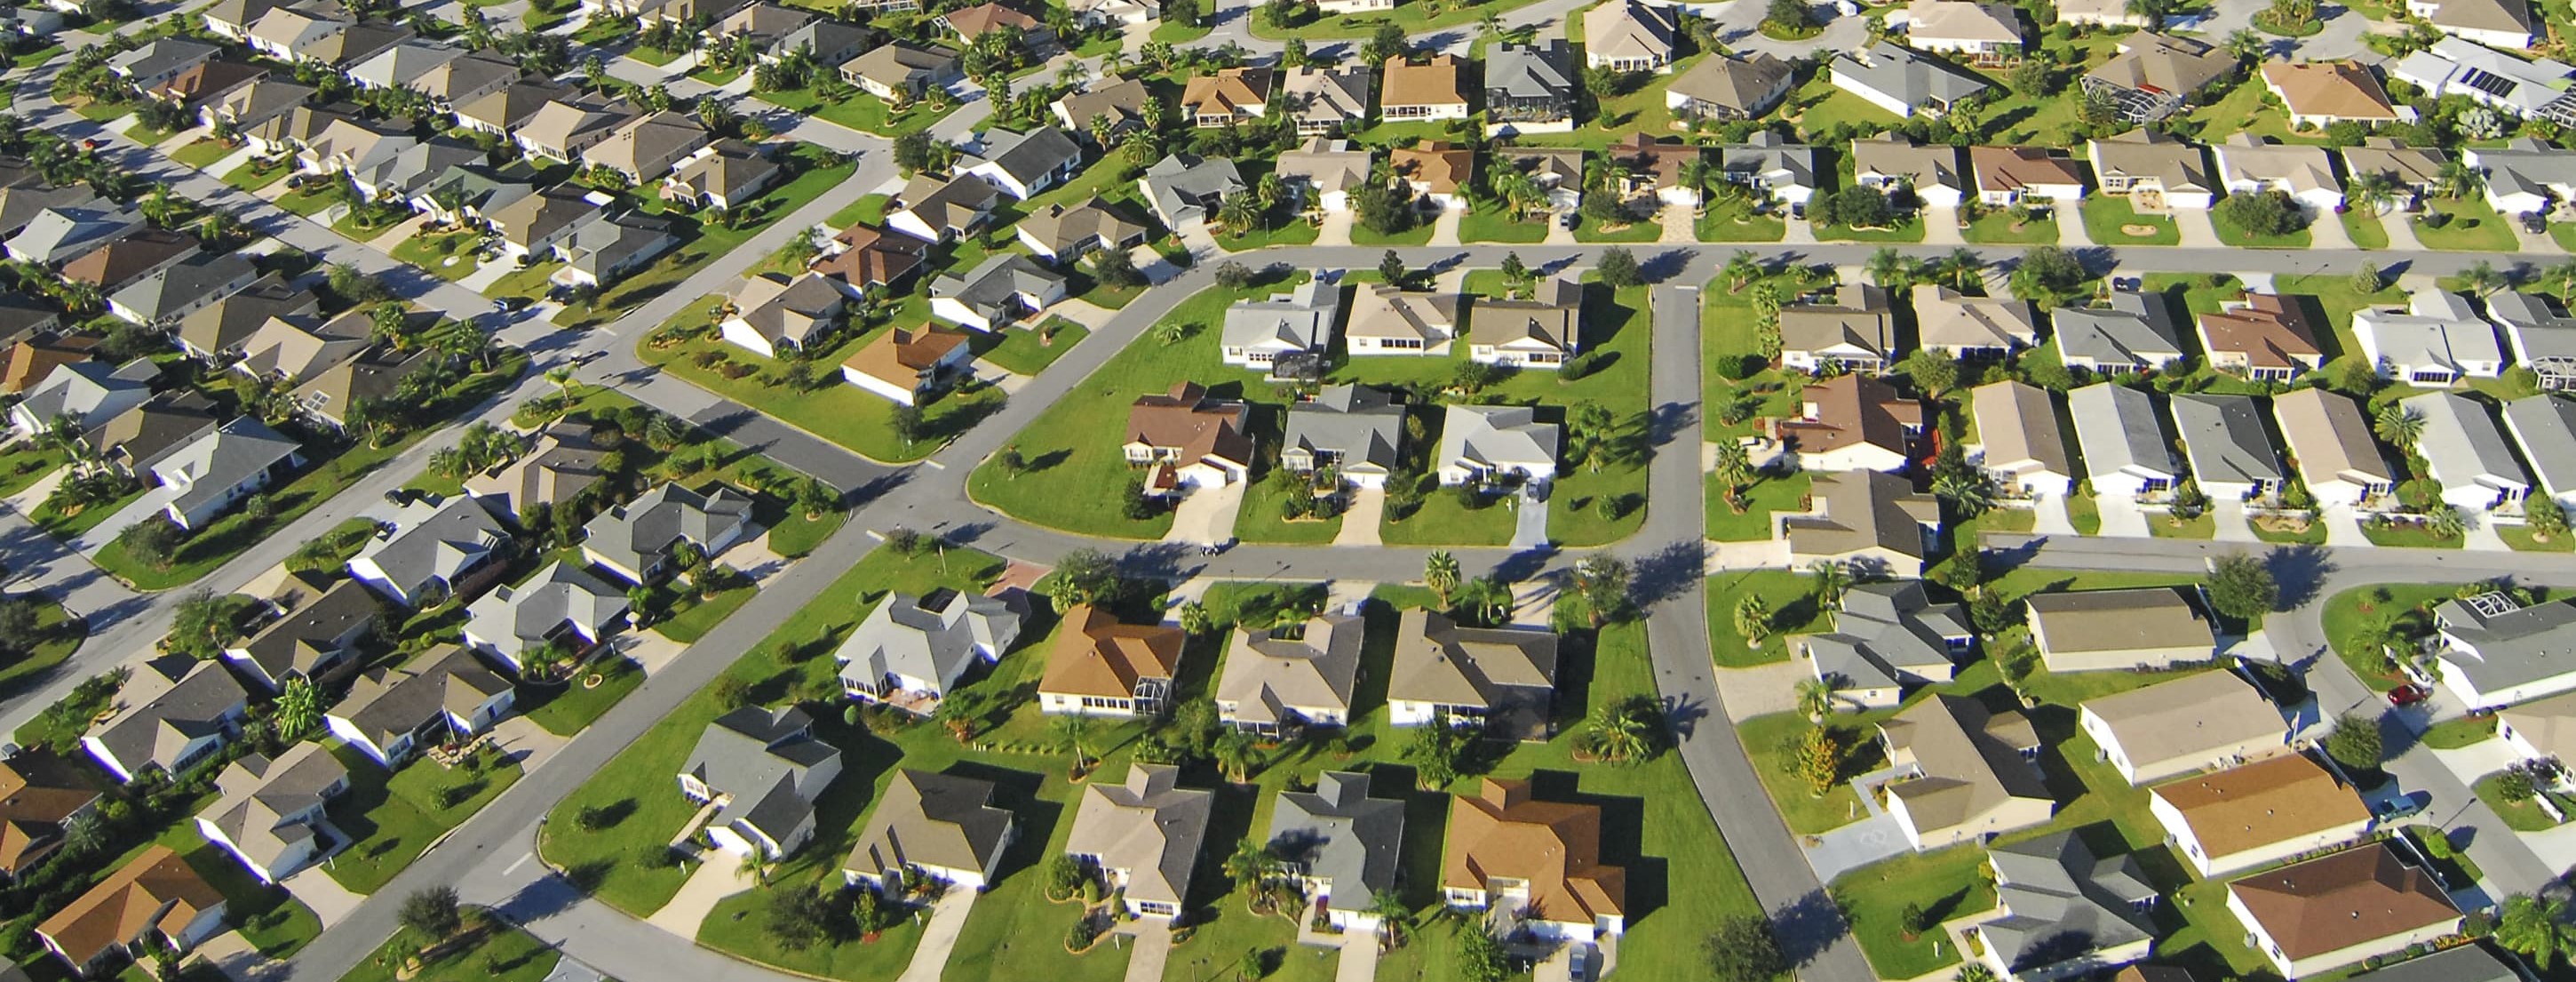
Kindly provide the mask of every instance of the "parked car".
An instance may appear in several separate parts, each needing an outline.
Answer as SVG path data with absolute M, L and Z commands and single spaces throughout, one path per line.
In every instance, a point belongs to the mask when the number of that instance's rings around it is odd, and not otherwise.
M 2413 815 L 2424 810 L 2429 803 L 2429 793 L 2414 792 L 2389 797 L 2376 802 L 2372 807 L 2373 815 L 2382 823 Z
M 2425 686 L 2409 683 L 2390 690 L 2386 697 L 2392 706 L 2402 707 L 2417 704 L 2431 697 L 2431 690 Z

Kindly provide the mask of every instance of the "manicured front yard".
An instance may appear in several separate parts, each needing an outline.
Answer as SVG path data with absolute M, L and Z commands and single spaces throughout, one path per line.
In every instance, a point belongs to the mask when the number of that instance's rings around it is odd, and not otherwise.
M 1721 667 L 1743 667 L 1785 661 L 1790 657 L 1786 641 L 1787 635 L 1812 633 L 1830 628 L 1832 615 L 1821 606 L 1813 576 L 1786 570 L 1723 571 L 1707 578 L 1709 630 L 1714 661 Z M 1739 627 L 1737 616 L 1744 597 L 1759 596 L 1768 610 L 1768 630 L 1759 648 L 1748 645 L 1748 637 Z
M 2439 213 L 2450 217 L 2438 227 L 2428 220 L 2416 219 L 2412 226 L 2418 241 L 2424 248 L 2439 250 L 2512 253 L 2519 251 L 2519 241 L 2512 228 L 2481 198 L 2452 199 L 2436 197 L 2427 200 L 2428 214 Z
M 1993 245 L 2032 245 L 2057 243 L 2059 235 L 2055 218 L 2034 219 L 2017 225 L 2010 214 L 2002 212 L 1990 212 L 1971 221 L 1962 231 L 1963 238 L 1970 243 Z
M 2389 627 L 2402 634 L 2429 629 L 2429 617 L 2418 609 L 2456 596 L 2458 586 L 2447 584 L 2392 584 L 2343 591 L 2327 599 L 2321 618 L 2331 646 L 2359 678 L 2374 691 L 2387 691 L 2406 680 L 2388 667 L 2375 642 L 2387 637 Z
M 2180 244 L 2180 235 L 2174 219 L 2167 215 L 2139 215 L 2126 197 L 2097 193 L 2082 200 L 2081 212 L 2088 236 L 2098 245 L 2138 245 L 2171 246 Z M 2132 226 L 2152 229 L 2140 235 L 2127 230 Z
M 1717 541 L 1758 541 L 1772 538 L 1773 514 L 1805 512 L 1812 475 L 1802 471 L 1784 475 L 1772 472 L 1762 472 L 1743 494 L 1744 510 L 1740 513 L 1726 501 L 1724 485 L 1712 473 L 1706 495 L 1707 537 Z
M 25 655 L 14 657 L 0 653 L 0 697 L 11 696 L 64 662 L 85 640 L 87 632 L 84 622 L 71 618 L 62 605 L 35 595 L 38 630 L 44 639 Z
M 283 162 L 265 163 L 259 160 L 253 160 L 234 169 L 222 177 L 224 183 L 238 190 L 250 192 L 264 188 L 285 178 L 293 169 Z
M 2300 249 L 2308 248 L 2313 240 L 2313 232 L 2307 228 L 2301 228 L 2287 235 L 2258 234 L 2229 221 L 2223 211 L 2212 210 L 2211 223 L 2220 240 L 2227 245 L 2243 248 Z
M 568 737 L 581 731 L 642 684 L 645 674 L 636 662 L 621 655 L 604 658 L 592 664 L 570 682 L 560 687 L 522 686 L 516 703 L 519 712 L 551 733 Z M 595 675 L 601 680 L 597 686 L 588 685 L 586 680 Z
M 1741 201 L 1719 200 L 1710 203 L 1695 222 L 1695 236 L 1703 242 L 1752 242 L 1775 243 L 1784 239 L 1786 222 L 1775 213 L 1755 213 Z M 1825 238 L 1824 229 L 1818 229 L 1818 238 Z
M 352 788 L 329 808 L 332 822 L 354 840 L 325 867 L 329 875 L 347 889 L 361 894 L 374 893 L 419 857 L 432 842 L 473 815 L 520 778 L 522 769 L 515 763 L 495 765 L 478 774 L 465 767 L 449 769 L 421 755 L 390 774 L 363 753 L 335 742 L 332 751 L 348 769 Z
M 218 141 L 210 139 L 200 139 L 169 153 L 172 160 L 201 171 L 208 169 L 231 153 L 234 149 Z
M 2478 797 L 2501 817 L 2508 827 L 2519 832 L 2536 832 L 2549 831 L 2561 824 L 2544 811 L 2536 798 L 2509 802 L 2499 788 L 2503 775 L 2499 773 L 2484 777 L 2476 783 L 2474 790 Z M 2562 799 L 2556 802 L 2564 812 L 2567 802 Z
M 428 940 L 404 928 L 342 978 L 341 982 L 488 982 L 542 982 L 555 968 L 563 955 L 535 937 L 512 926 L 493 921 L 469 929 L 468 934 L 439 948 L 436 956 L 428 959 L 418 974 L 400 974 L 407 958 L 428 947 Z

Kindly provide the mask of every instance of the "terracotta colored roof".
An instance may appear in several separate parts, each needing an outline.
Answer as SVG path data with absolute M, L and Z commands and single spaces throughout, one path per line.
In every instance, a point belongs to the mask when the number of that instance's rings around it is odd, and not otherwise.
M 2350 61 L 2311 63 L 2270 62 L 2261 67 L 2266 85 L 2277 92 L 2292 114 L 2364 120 L 2397 118 L 2395 111 L 2383 87 L 2368 70 Z
M 32 859 L 43 856 L 60 838 L 60 826 L 100 797 L 100 791 L 54 776 L 29 774 L 12 762 L 0 762 L 0 870 L 13 874 Z
M 2285 368 L 2302 366 L 2324 354 L 2298 305 L 2279 295 L 2267 293 L 2247 293 L 2242 306 L 2232 306 L 2220 312 L 2199 315 L 2199 324 L 2207 350 L 2212 353 L 2244 354 L 2253 367 Z
M 1168 394 L 1141 396 L 1132 404 L 1125 442 L 1176 448 L 1185 463 L 1211 456 L 1238 463 L 1250 464 L 1253 443 L 1244 430 L 1247 408 L 1242 402 L 1210 399 L 1202 385 L 1186 382 L 1175 385 Z
M 2080 187 L 2084 183 L 2079 169 L 2068 159 L 2051 156 L 2045 149 L 2028 147 L 1971 146 L 1969 154 L 1979 187 L 1990 190 L 2017 190 L 2033 185 L 2072 185 Z
M 91 336 L 73 335 L 58 338 L 23 341 L 11 346 L 6 352 L 5 363 L 0 363 L 0 392 L 22 393 L 38 385 L 58 367 L 88 360 L 99 339 Z
M 1043 29 L 1043 22 L 1030 15 L 995 2 L 988 2 L 948 12 L 943 18 L 949 27 L 963 37 L 971 39 L 995 28 L 1006 27 L 1018 31 Z
M 918 332 L 898 328 L 881 335 L 845 360 L 842 366 L 908 389 L 920 380 L 920 373 L 936 365 L 958 347 L 970 344 L 970 335 L 965 331 L 933 326 Z
M 1919 427 L 1924 423 L 1921 403 L 1900 397 L 1892 387 L 1871 377 L 1844 375 L 1805 387 L 1802 398 L 1815 409 L 1812 418 L 1784 423 L 1782 429 L 1795 437 L 1800 453 L 1821 453 L 1865 443 L 1903 454 L 1908 448 L 1907 427 Z
M 2285 956 L 2293 961 L 2330 953 L 2359 944 L 2458 920 L 2462 915 L 2428 871 L 2408 865 L 2386 843 L 2373 843 L 2230 882 L 2229 893 L 2255 918 Z
M 186 235 L 157 229 L 147 229 L 87 253 L 65 264 L 62 271 L 65 278 L 109 290 L 194 254 L 202 247 L 198 240 Z
M 1084 605 L 1067 610 L 1056 643 L 1052 646 L 1039 688 L 1042 692 L 1127 699 L 1134 694 L 1137 681 L 1143 678 L 1174 678 L 1186 636 L 1180 629 L 1158 625 L 1131 625 L 1122 623 L 1108 611 Z
M 1400 57 L 1390 59 L 1385 65 L 1381 98 L 1381 106 L 1467 104 L 1460 65 L 1452 55 L 1438 55 L 1422 65 L 1410 64 Z
M 1414 148 L 1395 149 L 1390 152 L 1390 161 L 1397 174 L 1422 185 L 1430 194 L 1454 194 L 1471 182 L 1475 168 L 1474 150 L 1443 141 L 1433 141 Z
M 909 236 L 891 235 L 880 229 L 863 224 L 852 226 L 834 238 L 843 251 L 815 259 L 809 268 L 815 273 L 857 286 L 891 283 L 909 274 L 926 260 L 926 244 Z
M 1484 890 L 1496 877 L 1525 881 L 1531 917 L 1552 922 L 1592 924 L 1599 916 L 1624 916 L 1625 869 L 1600 862 L 1601 810 L 1591 805 L 1534 800 L 1528 781 L 1488 778 L 1478 795 L 1453 798 L 1441 882 L 1444 887 Z
M 36 929 L 59 949 L 85 961 L 112 946 L 140 937 L 149 928 L 176 935 L 201 913 L 226 902 L 223 894 L 197 874 L 176 851 L 156 844 L 88 892 L 41 923 Z
M 1222 69 L 1213 75 L 1200 75 L 1188 79 L 1180 105 L 1185 114 L 1191 117 L 1250 115 L 1253 107 L 1267 105 L 1275 76 L 1270 68 L 1262 67 Z
M 2180 814 L 2209 857 L 2221 857 L 2369 819 L 2369 813 L 2353 790 L 2339 782 L 2330 772 L 2302 754 L 2289 754 L 2221 772 L 2179 780 L 2155 787 L 2150 792 Z
M 1652 173 L 1658 187 L 1671 188 L 1680 186 L 1680 174 L 1686 162 L 1702 157 L 1701 149 L 1695 145 L 1680 143 L 1662 143 L 1640 131 L 1623 143 L 1613 145 L 1608 151 L 1612 159 L 1625 164 L 1641 174 Z

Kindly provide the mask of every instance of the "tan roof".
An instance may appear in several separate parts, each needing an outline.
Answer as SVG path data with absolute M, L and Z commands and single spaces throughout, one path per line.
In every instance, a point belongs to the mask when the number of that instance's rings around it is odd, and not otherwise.
M 1669 62 L 1674 56 L 1675 15 L 1670 8 L 1649 6 L 1632 0 L 1614 0 L 1588 11 L 1584 24 L 1587 57 L 1594 58 L 1631 59 L 1646 58 Z
M 2408 865 L 2386 843 L 2373 843 L 2230 882 L 2230 895 L 2249 912 L 2285 956 L 2293 961 L 2318 956 L 2368 942 L 2458 920 L 2460 912 L 2428 871 Z
M 2088 73 L 2088 77 L 2128 89 L 2176 95 L 2190 95 L 2235 71 L 2236 59 L 2202 42 L 2142 32 L 2120 40 L 2120 54 Z
M 1212 75 L 1197 75 L 1188 79 L 1180 104 L 1183 113 L 1194 118 L 1200 116 L 1256 116 L 1269 100 L 1275 78 L 1273 70 L 1266 67 L 1225 68 Z
M 1811 496 L 1823 515 L 1783 515 L 1782 533 L 1794 553 L 1813 556 L 1834 556 L 1871 548 L 1881 548 L 1915 558 L 1923 557 L 1922 525 L 1939 520 L 1938 502 L 1931 495 L 1916 493 L 1904 477 L 1873 471 L 1857 471 L 1844 474 L 1818 473 L 1811 478 Z
M 1303 707 L 1326 707 L 1348 714 L 1356 683 L 1365 624 L 1359 616 L 1335 615 L 1309 619 L 1294 638 L 1277 629 L 1236 629 L 1214 692 L 1217 701 L 1237 703 L 1236 718 L 1261 722 L 1277 722 L 1285 711 Z
M 2229 751 L 2249 741 L 2266 739 L 2285 744 L 2289 731 L 2279 712 L 2251 685 L 2228 670 L 2208 671 L 2082 702 L 2082 709 L 2104 722 L 2132 762 L 2142 764 L 2186 758 L 2203 758 Z
M 1364 145 L 1317 136 L 1309 139 L 1297 149 L 1280 153 L 1275 171 L 1285 180 L 1300 180 L 1322 193 L 1353 190 L 1364 185 L 1370 178 L 1373 160 L 1371 151 Z
M 2088 652 L 2170 647 L 2209 640 L 2212 632 L 2198 609 L 2173 587 L 2149 587 L 2143 588 L 2040 593 L 2024 600 L 2045 634 L 2042 647 L 2053 652 Z
M 2331 152 L 2323 146 L 2273 143 L 2250 132 L 2240 131 L 2220 143 L 2217 148 L 2223 183 L 2254 182 L 2283 184 L 2293 196 L 2312 190 L 2340 190 L 2342 186 L 2335 174 Z
M 1554 688 L 1558 659 L 1558 637 L 1551 632 L 1516 628 L 1486 629 L 1460 627 L 1447 615 L 1417 609 L 1405 611 L 1400 620 L 1387 697 L 1391 700 L 1467 706 L 1497 706 L 1509 700 L 1512 689 L 1550 690 Z
M 2033 460 L 2052 473 L 2071 476 L 2075 475 L 2049 392 L 2021 382 L 2008 380 L 1987 384 L 1971 391 L 1974 418 L 1985 459 L 1990 466 Z
M 1821 303 L 1795 303 L 1779 309 L 1777 324 L 1783 350 L 1817 352 L 1847 343 L 1884 358 L 1893 353 L 1893 313 L 1884 289 L 1866 284 L 1846 284 L 1838 287 L 1833 301 Z
M 2350 473 L 2382 482 L 2395 478 L 2371 432 L 2370 422 L 2350 397 L 2310 387 L 2298 387 L 2273 398 L 2274 414 L 2302 478 L 2313 487 L 2333 481 L 2341 474 Z
M 2009 348 L 2037 341 L 2037 321 L 2029 303 L 2018 299 L 1970 296 L 1938 284 L 1917 284 L 1913 289 L 1911 299 L 1918 326 L 1918 343 L 1924 346 L 1950 346 L 1966 348 Z
M 2267 86 L 2277 93 L 2292 114 L 2362 120 L 2393 120 L 2398 117 L 2383 87 L 2369 70 L 2349 61 L 2298 63 L 2280 61 L 2264 63 L 2261 70 Z
M 903 387 L 912 387 L 920 381 L 921 373 L 937 365 L 954 350 L 971 342 L 968 332 L 933 325 L 918 332 L 899 328 L 887 332 L 862 347 L 843 362 L 843 367 Z
M 1444 887 L 1485 890 L 1497 879 L 1519 880 L 1528 893 L 1529 914 L 1539 920 L 1590 925 L 1603 916 L 1624 917 L 1625 869 L 1601 861 L 1602 813 L 1593 805 L 1535 800 L 1527 780 L 1487 778 L 1477 795 L 1452 798 L 1441 881 Z
M 176 935 L 201 913 L 226 903 L 224 895 L 195 872 L 180 855 L 167 846 L 155 844 L 86 893 L 39 924 L 36 931 L 76 958 L 85 961 L 110 947 L 142 937 L 148 929 Z
M 995 785 L 988 781 L 905 768 L 898 771 L 871 813 L 843 867 L 872 875 L 913 863 L 955 869 L 989 870 L 1006 844 L 1014 815 L 990 804 Z
M 1582 308 L 1582 284 L 1560 275 L 1538 285 L 1531 300 L 1494 300 L 1477 304 L 1470 319 L 1469 340 L 1474 345 L 1527 347 L 1529 341 L 1560 352 L 1571 353 L 1579 342 Z
M 2198 322 L 2206 351 L 2212 354 L 2241 354 L 2256 368 L 2285 368 L 2309 365 L 2324 357 L 2313 330 L 2298 303 L 2276 294 L 2248 292 L 2241 303 L 2216 312 L 2199 314 Z
M 2041 781 L 2018 752 L 2038 744 L 2026 718 L 2017 712 L 1994 713 L 1973 698 L 1944 694 L 1923 700 L 1878 725 L 1889 747 L 1910 757 L 1921 775 L 1885 785 L 1888 793 L 1902 800 L 1919 833 L 1967 823 L 2015 799 L 2053 800 Z
M 2523 0 L 2440 0 L 2428 20 L 2436 27 L 2480 31 L 2512 32 L 2527 35 L 2533 32 L 2534 24 L 2529 4 Z
M 1131 698 L 1139 678 L 1174 678 L 1187 635 L 1181 629 L 1159 625 L 1132 625 L 1119 622 L 1113 613 L 1083 604 L 1067 611 L 1047 661 L 1039 688 L 1041 692 L 1110 698 Z
M 1472 181 L 1475 169 L 1474 150 L 1443 141 L 1432 141 L 1413 148 L 1401 148 L 1390 151 L 1390 163 L 1397 174 L 1416 184 L 1424 191 L 1435 194 L 1455 194 Z
M 1907 33 L 1913 39 L 1937 39 L 2005 44 L 2021 44 L 2022 35 L 2017 16 L 2011 6 L 1999 3 L 1977 3 L 1964 0 L 1916 0 L 1908 6 Z
M 2559 758 L 2563 762 L 2576 760 L 2576 692 L 2539 700 L 2505 709 L 2497 715 L 2539 753 Z
M 1344 337 L 1386 337 L 1419 339 L 1431 344 L 1455 335 L 1460 298 L 1447 294 L 1407 293 L 1392 284 L 1362 284 L 1355 292 Z
M 1248 466 L 1254 448 L 1245 428 L 1249 409 L 1243 402 L 1209 398 L 1204 386 L 1186 382 L 1175 385 L 1167 394 L 1141 396 L 1132 404 L 1125 441 L 1160 448 L 1176 448 L 1184 463 L 1212 456 Z
M 198 240 L 185 234 L 156 229 L 147 229 L 93 250 L 65 264 L 62 271 L 65 278 L 112 291 L 117 286 L 194 255 L 202 247 Z
M 942 16 L 948 26 L 964 38 L 973 39 L 990 30 L 997 28 L 1010 28 L 1016 33 L 1044 28 L 1043 22 L 1030 15 L 994 2 L 985 3 L 952 11 Z
M 1426 64 L 1414 65 L 1399 57 L 1389 59 L 1385 65 L 1381 101 L 1383 107 L 1423 105 L 1466 105 L 1462 67 L 1455 57 L 1443 54 L 1432 57 Z
M 22 393 L 38 385 L 58 367 L 88 360 L 99 339 L 84 334 L 22 341 L 9 347 L 5 356 L 5 363 L 0 363 L 0 391 Z
M 2081 170 L 2069 159 L 2053 156 L 2045 148 L 2029 147 L 1971 146 L 1968 153 L 1979 187 L 1984 190 L 2017 191 L 2037 185 L 2083 185 Z
M 2412 147 L 2400 138 L 2368 136 L 2362 145 L 2339 149 L 2348 173 L 2356 177 L 2369 173 L 2389 174 L 2405 186 L 2428 187 L 2439 181 L 2441 167 L 2452 157 L 2449 152 L 2441 149 Z
M 1965 184 L 1960 175 L 1959 149 L 1946 143 L 1918 144 L 1904 138 L 1874 138 L 1852 141 L 1849 151 L 1857 173 L 1907 177 L 1918 190 L 1936 187 L 1964 190 Z
M 2221 772 L 2182 779 L 2154 787 L 2149 791 L 2179 814 L 2209 857 L 2222 857 L 2364 821 L 2370 816 L 2357 794 L 2319 764 L 2302 754 L 2287 754 Z
M 2097 176 L 2107 178 L 2115 175 L 2135 179 L 2154 178 L 2165 192 L 2214 190 L 2202 148 L 2162 133 L 2141 128 L 2109 138 L 2089 141 L 2088 150 Z

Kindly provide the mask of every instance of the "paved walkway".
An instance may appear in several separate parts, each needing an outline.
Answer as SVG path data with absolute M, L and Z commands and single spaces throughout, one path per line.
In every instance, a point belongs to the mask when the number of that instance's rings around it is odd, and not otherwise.
M 2179 246 L 2185 248 L 2223 248 L 2224 244 L 2217 235 L 2209 211 L 2205 209 L 2177 208 L 2172 213 L 2179 236 Z
M 1693 243 L 1697 242 L 1696 217 L 1692 210 L 1674 206 L 1666 206 L 1660 213 L 1661 226 L 1658 243 Z
M 1382 488 L 1361 488 L 1352 492 L 1351 503 L 1342 516 L 1342 524 L 1333 542 L 1334 546 L 1376 546 L 1382 544 L 1381 531 L 1385 493 Z
M 704 919 L 722 899 L 757 886 L 755 878 L 741 869 L 739 856 L 711 850 L 704 854 L 704 860 L 674 897 L 647 919 L 649 923 L 684 939 L 694 940 Z
M 1133 938 L 1131 952 L 1124 976 L 1125 982 L 1161 982 L 1171 954 L 1172 938 L 1168 925 L 1160 921 L 1141 920 L 1132 923 L 1122 930 Z
M 1356 216 L 1349 208 L 1339 211 L 1329 211 L 1325 213 L 1323 221 L 1318 231 L 1317 245 L 1346 246 L 1351 244 L 1351 229 Z
M 1434 246 L 1453 246 L 1462 244 L 1460 237 L 1460 230 L 1465 213 L 1463 209 L 1443 209 L 1433 220 L 1431 236 L 1427 244 Z
M 897 982 L 939 982 L 957 939 L 979 895 L 976 891 L 960 888 L 947 891 L 930 909 L 923 933 L 910 962 Z

